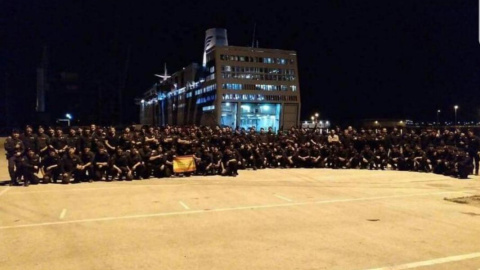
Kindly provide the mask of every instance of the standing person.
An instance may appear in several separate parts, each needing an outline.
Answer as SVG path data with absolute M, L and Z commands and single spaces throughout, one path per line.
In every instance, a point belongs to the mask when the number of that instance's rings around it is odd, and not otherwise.
M 479 158 L 480 144 L 480 140 L 471 130 L 469 131 L 468 132 L 468 142 L 467 151 L 469 155 L 469 158 L 473 159 L 474 169 L 475 176 L 479 174 L 479 163 L 480 156 Z
M 59 155 L 62 156 L 66 153 L 68 147 L 66 138 L 64 134 L 63 135 L 63 130 L 60 128 L 59 127 L 56 131 L 56 135 L 53 139 L 52 137 L 52 145 Z
M 37 148 L 36 145 L 37 138 L 36 134 L 33 133 L 33 130 L 31 126 L 29 125 L 27 125 L 25 129 L 25 131 L 20 137 L 24 145 L 25 149 L 26 150 L 31 149 L 35 152 Z
M 69 184 L 72 177 L 73 175 L 74 179 L 74 182 L 79 182 L 80 180 L 81 171 L 84 169 L 82 160 L 79 156 L 75 154 L 75 148 L 68 148 L 67 152 L 62 159 L 61 164 L 62 183 L 65 184 Z
M 8 169 L 11 180 L 10 184 L 11 186 L 15 185 L 19 185 L 18 182 L 18 178 L 21 177 L 21 173 L 22 153 L 24 153 L 25 148 L 23 143 L 21 139 L 20 140 L 20 135 L 18 130 L 13 130 L 11 136 L 6 139 L 4 143 L 4 147 L 6 152 L 6 157 L 8 161 Z
M 80 147 L 80 139 L 76 132 L 77 131 L 73 128 L 69 128 L 69 133 L 66 137 L 66 139 L 67 147 L 72 148 L 74 148 L 76 153 L 78 153 L 83 149 L 81 148 Z
M 50 143 L 50 138 L 45 132 L 44 128 L 41 126 L 39 126 L 38 131 L 38 133 L 36 137 L 36 150 L 42 159 L 49 155 L 48 151 Z
M 116 149 L 118 145 L 119 147 L 119 138 L 116 133 L 116 131 L 114 127 L 111 127 L 108 132 L 108 134 L 105 139 L 105 145 L 110 155 L 112 155 L 116 153 Z

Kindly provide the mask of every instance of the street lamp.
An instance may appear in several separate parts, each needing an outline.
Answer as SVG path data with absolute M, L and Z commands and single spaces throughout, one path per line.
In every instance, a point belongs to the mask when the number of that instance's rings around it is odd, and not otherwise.
M 440 125 L 439 116 L 439 115 L 441 112 L 441 110 L 437 110 L 437 124 Z
M 457 124 L 457 111 L 459 107 L 460 106 L 456 105 L 454 106 L 455 116 L 455 127 Z

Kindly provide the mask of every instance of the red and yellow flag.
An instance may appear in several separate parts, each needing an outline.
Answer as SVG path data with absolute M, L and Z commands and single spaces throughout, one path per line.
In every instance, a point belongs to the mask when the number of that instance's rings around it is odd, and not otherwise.
M 173 167 L 174 173 L 194 172 L 196 169 L 196 165 L 193 156 L 189 155 L 190 156 L 179 156 L 174 158 L 173 163 Z

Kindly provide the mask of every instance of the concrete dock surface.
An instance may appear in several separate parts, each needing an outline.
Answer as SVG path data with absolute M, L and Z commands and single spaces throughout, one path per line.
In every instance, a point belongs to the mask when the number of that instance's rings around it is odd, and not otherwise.
M 480 182 L 477 176 L 462 180 L 426 173 L 387 171 L 314 169 L 266 169 L 255 171 L 240 171 L 239 177 L 195 177 L 72 184 L 68 185 L 53 184 L 24 187 L 0 186 L 0 269 L 46 269 L 50 270 L 87 269 L 310 269 L 480 269 L 480 207 L 452 202 L 443 199 L 480 194 Z M 6 163 L 3 158 L 0 164 L 0 177 L 6 180 L 7 172 Z

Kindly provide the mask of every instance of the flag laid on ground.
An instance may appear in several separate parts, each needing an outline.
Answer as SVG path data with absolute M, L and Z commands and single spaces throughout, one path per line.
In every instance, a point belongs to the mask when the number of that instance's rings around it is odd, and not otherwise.
M 193 156 L 177 156 L 179 157 L 175 157 L 173 163 L 173 167 L 174 173 L 194 172 L 196 169 L 196 165 Z

